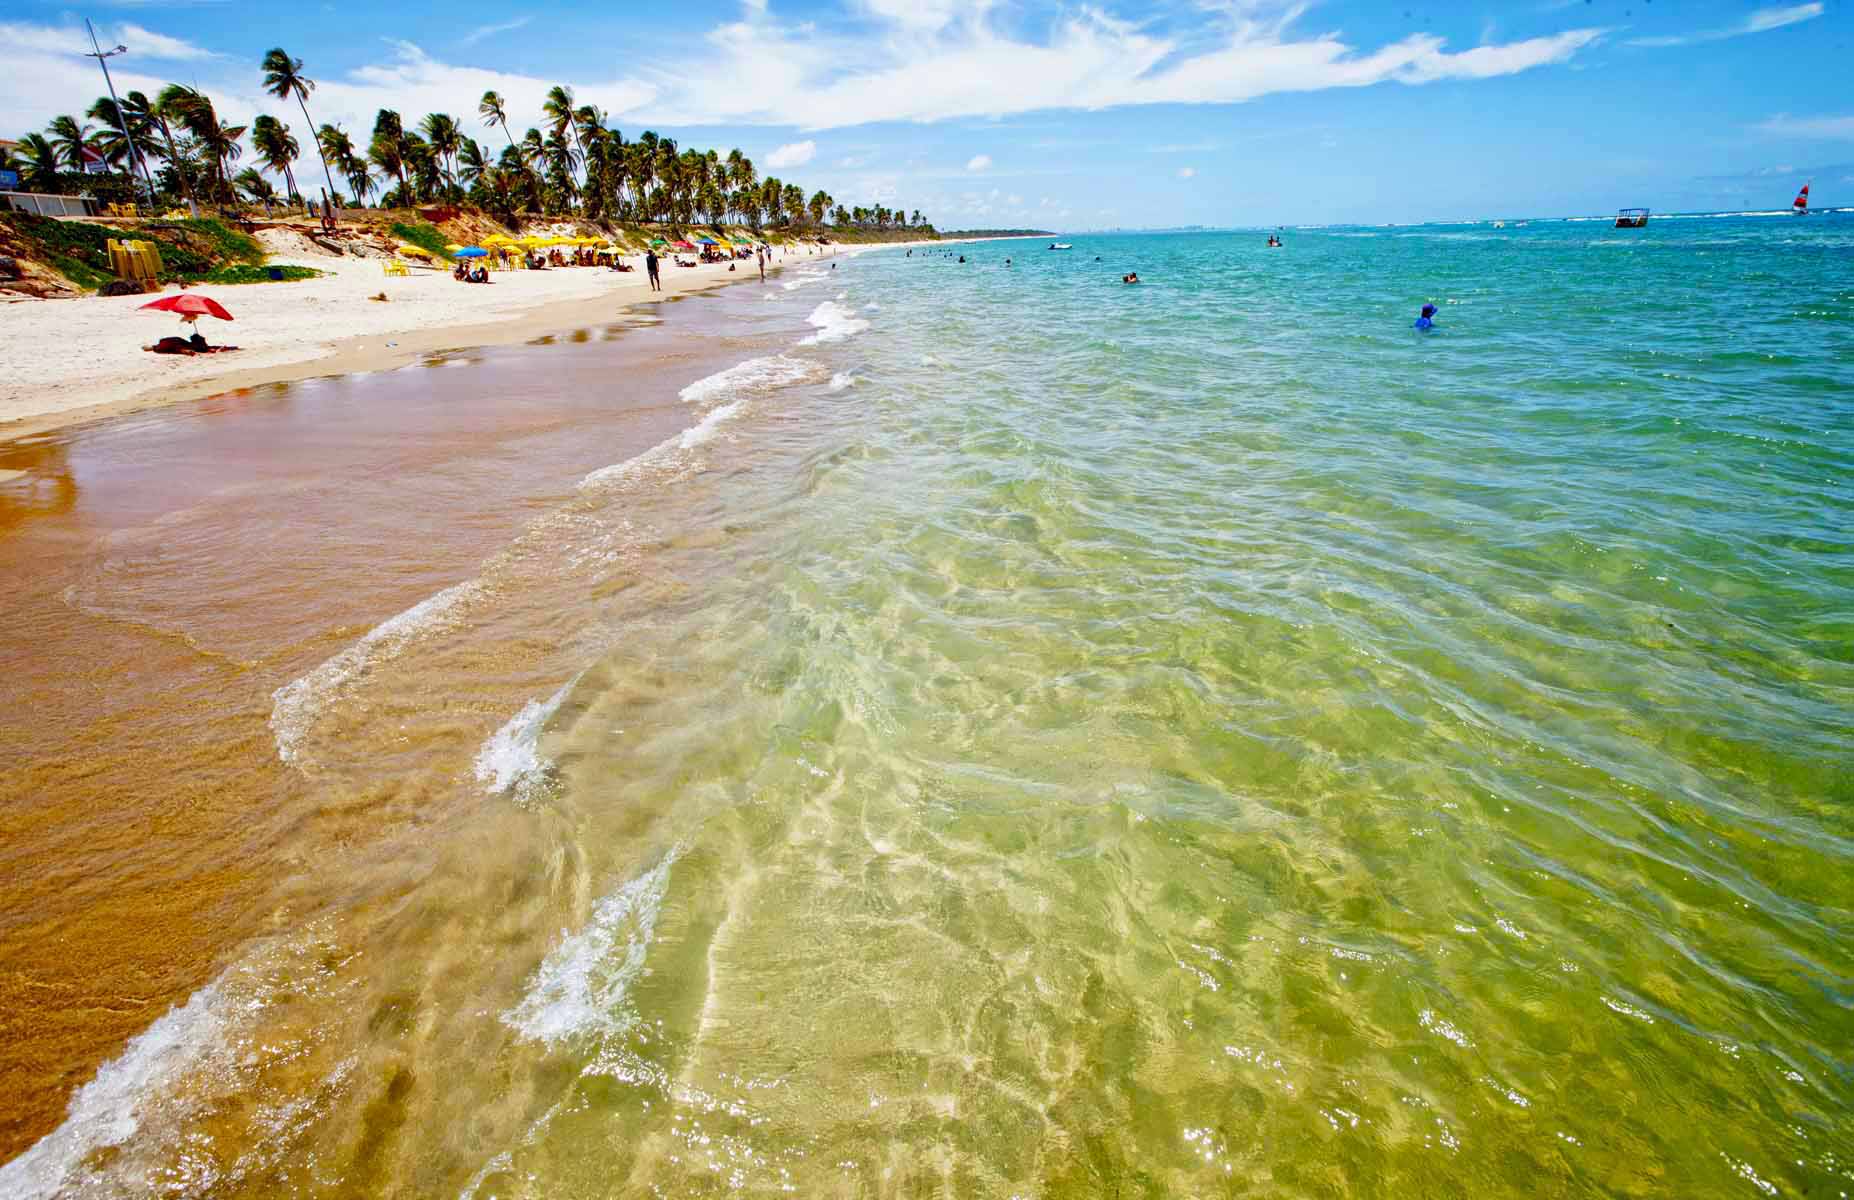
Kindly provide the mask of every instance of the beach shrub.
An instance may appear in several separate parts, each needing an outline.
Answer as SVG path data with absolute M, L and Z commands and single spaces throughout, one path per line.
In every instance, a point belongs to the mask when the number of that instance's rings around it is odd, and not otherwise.
M 391 231 L 400 241 L 418 246 L 429 251 L 440 260 L 450 259 L 450 254 L 445 248 L 451 241 L 436 226 L 422 222 L 395 222 L 391 227 Z
M 75 221 L 58 220 L 25 213 L 7 213 L 1 218 L 74 284 L 92 291 L 114 279 L 106 245 L 111 238 L 148 241 L 156 245 L 162 261 L 161 280 L 236 282 L 243 280 L 215 274 L 225 268 L 241 265 L 253 273 L 252 283 L 264 275 L 260 269 L 266 257 L 260 243 L 213 218 L 151 223 L 129 231 Z

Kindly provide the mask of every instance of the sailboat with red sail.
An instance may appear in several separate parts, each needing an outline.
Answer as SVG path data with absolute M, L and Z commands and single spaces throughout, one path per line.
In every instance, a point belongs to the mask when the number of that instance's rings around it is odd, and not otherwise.
M 1794 200 L 1792 206 L 1792 212 L 1796 215 L 1808 215 L 1808 209 L 1810 185 L 1811 181 L 1804 184 Z

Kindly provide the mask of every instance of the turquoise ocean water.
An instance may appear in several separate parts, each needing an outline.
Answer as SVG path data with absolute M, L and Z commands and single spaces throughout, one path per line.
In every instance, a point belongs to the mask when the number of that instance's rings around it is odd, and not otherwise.
M 389 711 L 403 740 L 450 698 L 503 689 L 489 715 L 448 712 L 467 835 L 366 934 L 365 970 L 325 955 L 322 1032 L 257 1077 L 227 1065 L 216 1075 L 322 1106 L 325 1135 L 287 1127 L 233 1184 L 307 1194 L 973 1196 L 1847 1196 L 1854 1176 L 1854 216 L 1661 220 L 1638 232 L 1587 222 L 1286 232 L 1277 251 L 1257 232 L 995 242 L 796 265 L 760 305 L 754 356 L 684 391 L 704 423 L 663 452 L 587 477 L 562 515 L 462 592 L 446 592 L 277 696 L 278 748 L 336 778 L 351 738 Z M 180 1016 L 162 1044 L 219 1034 L 232 1017 Z M 214 986 L 281 989 L 277 964 Z M 1434 334 L 1410 328 L 1425 301 L 1441 309 Z M 372 715 L 327 731 L 365 695 Z

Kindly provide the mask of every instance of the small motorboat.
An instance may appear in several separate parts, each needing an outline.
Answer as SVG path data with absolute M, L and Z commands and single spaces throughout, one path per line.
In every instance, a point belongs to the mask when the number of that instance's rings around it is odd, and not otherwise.
M 1052 251 L 1061 250 L 1069 250 L 1073 248 L 1072 244 L 1053 242 L 1049 245 L 1048 249 Z
M 1628 208 L 1619 210 L 1615 223 L 1615 228 L 1645 228 L 1649 221 L 1650 210 L 1646 208 Z

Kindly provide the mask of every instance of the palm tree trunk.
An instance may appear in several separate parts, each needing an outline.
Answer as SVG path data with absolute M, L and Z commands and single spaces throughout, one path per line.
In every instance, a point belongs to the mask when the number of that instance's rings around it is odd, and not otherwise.
M 316 129 L 307 111 L 305 98 L 298 92 L 299 106 L 304 115 L 308 134 L 314 141 L 317 146 L 319 158 L 324 166 L 325 176 L 331 197 L 337 193 L 327 159 L 320 144 L 320 138 L 316 136 Z

